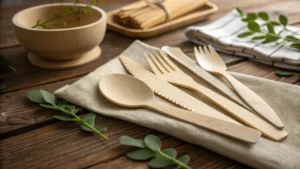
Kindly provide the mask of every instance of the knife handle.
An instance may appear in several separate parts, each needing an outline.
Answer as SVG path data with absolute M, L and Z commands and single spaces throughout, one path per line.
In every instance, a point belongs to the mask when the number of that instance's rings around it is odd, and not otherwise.
M 204 128 L 215 132 L 226 136 L 234 139 L 248 143 L 252 143 L 253 144 L 257 142 L 261 135 L 261 132 L 255 129 L 240 125 L 228 122 L 211 117 L 207 116 L 194 112 L 189 111 L 172 106 L 165 104 L 163 104 L 154 100 L 147 105 L 148 108 L 155 110 L 164 115 L 184 122 L 194 125 L 198 127 Z
M 257 129 L 262 132 L 263 135 L 268 138 L 275 141 L 280 141 L 286 138 L 288 134 L 286 131 L 277 128 L 248 110 L 238 104 L 219 94 L 206 87 L 203 86 L 194 81 L 190 82 L 189 86 L 182 86 L 191 89 L 195 91 L 201 95 L 202 97 L 206 98 L 217 105 L 231 115 L 248 126 Z
M 273 109 L 261 98 L 251 90 L 243 84 L 234 78 L 229 74 L 225 71 L 221 73 L 222 74 L 232 86 L 239 95 L 254 111 L 260 115 L 265 119 L 271 123 L 271 124 L 280 129 L 281 129 L 285 126 L 284 125 Z

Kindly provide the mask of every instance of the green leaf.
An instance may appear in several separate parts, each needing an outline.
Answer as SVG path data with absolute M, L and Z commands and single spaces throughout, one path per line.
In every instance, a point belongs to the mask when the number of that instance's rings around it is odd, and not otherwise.
M 156 155 L 155 152 L 152 151 L 147 148 L 142 148 L 144 149 L 140 149 L 129 152 L 126 154 L 128 158 L 129 157 L 130 159 L 137 160 L 146 160 L 151 158 L 155 156 Z
M 248 13 L 247 15 L 247 19 L 252 20 L 256 20 L 257 19 L 257 15 L 254 13 Z
M 5 82 L 1 79 L 0 82 L 0 90 L 3 90 L 7 88 L 7 86 Z
M 161 142 L 160 138 L 154 135 L 147 135 L 144 140 L 146 146 L 150 149 L 154 151 L 160 151 L 161 147 Z
M 2 55 L 0 55 L 0 65 L 1 69 L 3 67 L 6 69 L 10 69 L 14 71 L 15 71 L 17 70 L 13 67 L 11 65 L 10 61 Z
M 190 159 L 189 155 L 185 155 L 181 156 L 179 159 L 178 157 L 178 161 L 179 161 L 185 164 L 189 164 L 187 163 L 191 160 Z M 175 169 L 179 169 L 182 167 L 178 165 Z
M 253 40 L 261 40 L 266 38 L 266 36 L 264 35 L 260 36 L 256 36 L 251 39 Z
M 279 15 L 279 20 L 282 25 L 287 26 L 288 22 L 288 18 L 284 15 Z
M 258 17 L 259 17 L 264 20 L 267 21 L 269 20 L 269 15 L 265 12 L 260 12 L 258 13 Z
M 168 155 L 169 156 L 173 158 L 176 158 L 177 154 L 177 151 L 173 148 L 169 148 L 162 150 L 163 153 Z
M 73 118 L 68 116 L 64 116 L 59 115 L 55 116 L 52 116 L 55 118 L 62 121 L 73 121 Z
M 173 162 L 169 160 L 164 157 L 160 156 L 157 156 L 151 160 L 148 165 L 153 168 L 162 168 L 167 166 L 173 164 Z
M 290 45 L 290 47 L 300 50 L 300 43 L 294 43 Z
M 254 34 L 254 32 L 252 32 L 246 31 L 248 32 L 244 32 L 239 34 L 238 35 L 239 38 L 243 38 Z
M 131 146 L 133 146 L 141 148 L 145 148 L 146 146 L 143 140 L 135 139 L 131 137 L 127 136 L 121 136 L 120 139 L 120 143 L 124 145 Z
M 284 38 L 288 41 L 295 42 L 300 42 L 300 39 L 296 38 L 298 37 L 292 36 L 287 36 Z
M 76 114 L 74 113 L 76 108 L 74 105 L 73 105 L 66 105 L 65 104 L 64 109 L 70 112 Z
M 100 128 L 97 129 L 97 130 L 102 133 L 106 132 L 108 128 L 104 127 Z
M 268 23 L 267 26 L 269 33 L 275 34 L 274 28 L 272 24 Z
M 39 104 L 40 106 L 46 108 L 56 110 L 58 110 L 57 107 L 49 104 Z
M 236 9 L 240 16 L 243 16 L 244 14 L 242 10 L 238 7 Z
M 280 24 L 280 23 L 273 21 L 269 22 L 274 26 L 279 26 Z
M 275 70 L 275 74 L 278 76 L 289 77 L 294 75 L 295 73 L 287 71 L 285 71 L 277 70 L 276 72 Z
M 94 127 L 95 123 L 95 121 L 96 115 L 93 113 L 89 113 L 85 115 L 82 119 L 91 126 Z M 80 123 L 80 128 L 85 131 L 92 132 L 92 130 L 83 123 Z
M 260 28 L 259 24 L 254 21 L 252 21 L 248 23 L 248 29 L 254 32 L 260 32 L 261 31 Z
M 50 103 L 48 104 L 56 105 L 57 100 L 54 94 L 51 93 L 44 90 L 40 90 L 40 91 L 45 102 Z
M 268 35 L 264 41 L 261 43 L 264 44 L 271 43 L 276 41 L 281 38 L 278 37 L 276 36 L 270 36 Z
M 38 103 L 45 103 L 45 99 L 44 101 L 42 94 L 40 90 L 31 90 L 33 91 L 29 91 L 27 95 L 28 99 L 33 102 Z

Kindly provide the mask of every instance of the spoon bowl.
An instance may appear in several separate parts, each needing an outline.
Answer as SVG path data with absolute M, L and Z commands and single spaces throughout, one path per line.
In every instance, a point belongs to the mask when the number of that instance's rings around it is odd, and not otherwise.
M 99 85 L 100 90 L 104 97 L 114 103 L 122 106 L 129 107 L 141 107 L 146 106 L 146 102 L 147 103 L 153 99 L 154 95 L 150 87 L 140 80 L 137 79 L 131 76 L 122 74 L 112 74 L 104 77 L 100 80 Z

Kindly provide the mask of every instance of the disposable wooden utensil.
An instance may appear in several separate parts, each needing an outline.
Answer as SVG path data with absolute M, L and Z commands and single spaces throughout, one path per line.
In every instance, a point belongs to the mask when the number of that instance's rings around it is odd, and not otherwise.
M 171 20 L 186 14 L 206 4 L 206 0 L 186 0 L 184 1 L 180 0 L 149 0 L 145 1 L 139 1 L 136 3 L 122 8 L 119 12 L 114 15 L 115 20 L 126 27 L 138 29 L 147 29 L 160 24 Z
M 211 45 L 207 47 L 203 46 L 203 50 L 200 46 L 198 50 L 195 46 L 194 50 L 197 60 L 201 67 L 207 71 L 211 72 L 212 73 L 224 76 L 227 80 L 241 97 L 255 112 L 259 114 L 268 121 L 272 124 L 278 128 L 283 129 L 284 125 L 272 108 L 261 98 L 251 90 L 234 78 L 227 72 L 226 71 L 227 67 L 226 65 Z
M 202 96 L 211 101 L 221 108 L 228 112 L 231 115 L 235 117 L 245 124 L 249 126 L 257 129 L 261 131 L 265 137 L 269 138 L 276 141 L 279 141 L 283 139 L 287 136 L 287 131 L 280 130 L 270 124 L 257 116 L 248 110 L 236 103 L 222 96 L 206 87 L 199 84 L 193 80 L 190 76 L 186 74 L 170 60 L 167 56 L 160 52 L 150 54 L 146 55 L 149 64 L 155 74 L 159 77 L 175 85 L 179 86 L 196 91 L 198 93 Z
M 154 93 L 163 98 L 187 110 L 195 112 L 218 119 L 236 124 L 240 124 L 240 123 L 233 119 L 227 116 L 221 112 L 213 108 L 201 101 L 197 99 L 183 91 L 179 89 L 162 79 L 158 77 L 149 71 L 139 64 L 135 62 L 131 59 L 125 56 L 121 56 L 119 57 L 121 61 L 121 62 L 128 71 L 137 78 L 147 84 L 154 92 Z
M 100 80 L 99 85 L 100 90 L 104 97 L 112 102 L 121 106 L 133 108 L 141 107 L 145 107 L 156 111 L 166 116 L 200 127 L 213 131 L 218 133 L 244 142 L 251 143 L 256 143 L 259 138 L 260 138 L 261 134 L 259 131 L 245 126 L 238 125 L 217 119 L 196 113 L 187 111 L 186 110 L 167 105 L 154 100 L 154 96 L 153 92 L 150 87 L 140 80 L 131 76 L 120 74 L 112 74 L 104 77 Z

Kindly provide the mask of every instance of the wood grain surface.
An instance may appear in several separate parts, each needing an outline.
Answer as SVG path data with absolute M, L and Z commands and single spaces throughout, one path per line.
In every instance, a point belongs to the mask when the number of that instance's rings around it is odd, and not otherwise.
M 105 38 L 100 45 L 103 53 L 100 59 L 79 68 L 67 70 L 58 70 L 52 71 L 41 69 L 31 65 L 26 58 L 27 53 L 24 48 L 19 45 L 14 35 L 11 19 L 14 14 L 20 10 L 28 7 L 53 1 L 49 0 L 34 0 L 12 1 L 5 0 L 0 2 L 0 53 L 9 58 L 17 72 L 7 72 L 3 75 L 9 88 L 0 93 L 0 168 L 103 168 L 107 169 L 122 168 L 135 169 L 148 168 L 146 162 L 134 162 L 125 157 L 125 153 L 133 149 L 119 145 L 119 136 L 128 135 L 138 138 L 142 138 L 150 133 L 158 134 L 162 138 L 164 147 L 175 147 L 180 154 L 189 154 L 191 158 L 190 167 L 195 168 L 248 168 L 248 167 L 201 147 L 184 142 L 164 134 L 127 122 L 102 116 L 97 116 L 96 127 L 105 126 L 109 128 L 106 135 L 111 139 L 106 143 L 97 137 L 81 131 L 76 124 L 60 122 L 50 117 L 56 112 L 43 109 L 27 100 L 26 95 L 29 90 L 36 89 L 44 89 L 51 92 L 60 87 L 72 83 L 118 55 L 133 42 L 134 38 L 128 38 L 115 32 L 107 31 Z M 206 24 L 220 17 L 227 12 L 238 6 L 248 11 L 267 11 L 274 16 L 283 13 L 287 15 L 294 25 L 299 26 L 300 14 L 298 9 L 300 2 L 291 0 L 254 0 L 250 1 L 228 0 L 211 0 L 219 6 L 219 11 L 207 19 L 194 25 Z M 242 73 L 292 84 L 300 85 L 299 76 L 285 77 L 279 77 L 274 74 L 276 68 L 247 60 L 247 59 L 221 54 L 222 58 L 226 63 L 230 71 Z M 181 47 L 191 57 L 193 44 L 188 42 L 184 35 L 184 27 L 143 41 L 151 45 L 159 47 L 166 45 Z M 134 1 L 134 0 L 105 0 L 104 10 L 109 11 Z

